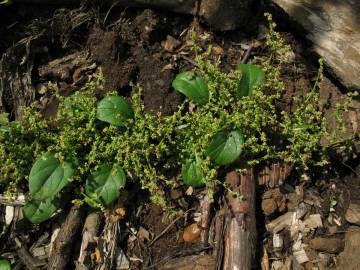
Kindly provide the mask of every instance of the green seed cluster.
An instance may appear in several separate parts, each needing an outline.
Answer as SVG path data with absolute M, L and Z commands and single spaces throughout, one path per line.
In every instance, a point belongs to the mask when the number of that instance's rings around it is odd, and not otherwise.
M 130 100 L 134 113 L 134 118 L 128 120 L 124 126 L 113 126 L 100 121 L 95 117 L 98 100 L 93 92 L 99 87 L 103 87 L 104 79 L 99 84 L 90 84 L 86 92 L 77 92 L 68 99 L 57 95 L 60 104 L 57 115 L 50 119 L 44 118 L 36 109 L 36 104 L 24 110 L 23 118 L 17 122 L 8 122 L 6 116 L 1 116 L 0 123 L 0 187 L 12 192 L 18 187 L 24 187 L 32 165 L 44 152 L 53 151 L 62 161 L 74 156 L 80 174 L 73 180 L 76 188 L 73 197 L 82 200 L 83 188 L 87 175 L 104 163 L 118 164 L 123 167 L 129 178 L 140 182 L 143 188 L 149 190 L 154 202 L 162 206 L 167 206 L 166 190 L 179 184 L 178 177 L 172 177 L 180 174 L 182 165 L 187 160 L 200 159 L 206 185 L 212 190 L 215 185 L 222 182 L 219 175 L 221 168 L 206 156 L 205 151 L 215 134 L 222 130 L 239 130 L 243 133 L 245 140 L 240 158 L 234 167 L 252 166 L 267 161 L 278 161 L 292 164 L 305 169 L 310 165 L 323 165 L 327 162 L 326 149 L 321 143 L 322 137 L 329 136 L 326 120 L 319 106 L 318 86 L 321 76 L 319 76 L 316 86 L 305 94 L 299 101 L 299 106 L 293 114 L 280 110 L 276 105 L 285 86 L 280 78 L 281 68 L 285 61 L 289 46 L 285 45 L 280 35 L 274 31 L 274 25 L 269 14 L 270 30 L 266 43 L 270 51 L 269 56 L 256 59 L 256 63 L 265 71 L 265 82 L 253 95 L 237 99 L 235 94 L 242 76 L 240 71 L 236 70 L 226 73 L 219 68 L 219 62 L 210 61 L 208 53 L 200 54 L 199 47 L 194 47 L 197 54 L 196 61 L 200 66 L 194 71 L 206 81 L 209 91 L 209 102 L 203 106 L 196 106 L 186 99 L 173 115 L 166 116 L 144 112 L 141 86 L 133 84 Z

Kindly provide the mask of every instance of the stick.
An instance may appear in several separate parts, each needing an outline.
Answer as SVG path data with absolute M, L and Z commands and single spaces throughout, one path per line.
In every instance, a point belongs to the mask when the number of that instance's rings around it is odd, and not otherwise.
M 71 269 L 67 267 L 72 256 L 73 246 L 75 239 L 79 232 L 81 228 L 83 222 L 84 210 L 79 206 L 73 205 L 65 221 L 62 225 L 58 235 L 55 240 L 49 259 L 49 261 L 47 269 L 52 270 L 62 270 Z

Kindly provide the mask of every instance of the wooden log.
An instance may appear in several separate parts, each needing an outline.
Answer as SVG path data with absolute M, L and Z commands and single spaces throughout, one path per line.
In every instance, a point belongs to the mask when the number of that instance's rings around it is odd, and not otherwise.
M 47 269 L 56 270 L 62 270 L 71 269 L 68 266 L 70 260 L 71 260 L 73 248 L 74 241 L 80 230 L 83 220 L 84 213 L 83 209 L 79 206 L 74 205 L 71 209 L 65 221 L 62 225 L 60 230 L 55 240 L 53 248 L 50 255 L 48 264 Z
M 251 16 L 250 5 L 253 0 L 175 0 L 104 0 L 102 4 L 110 6 L 113 5 L 134 7 L 153 8 L 185 14 L 198 15 L 216 30 L 225 31 L 234 30 L 245 26 Z M 41 4 L 64 5 L 73 5 L 78 4 L 81 0 L 13 0 L 14 3 Z
M 254 259 L 256 246 L 256 231 L 255 208 L 255 181 L 252 169 L 248 169 L 244 174 L 240 174 L 234 171 L 227 174 L 226 178 L 226 182 L 229 186 L 232 192 L 227 195 L 227 201 L 231 211 L 231 215 L 226 216 L 226 224 L 225 241 L 224 256 L 223 269 L 229 269 L 248 270 L 252 269 L 252 264 Z M 233 192 L 243 195 L 243 198 L 235 197 Z
M 360 78 L 359 74 L 360 66 L 360 1 L 348 0 L 328 0 L 324 1 L 304 0 L 272 0 L 276 5 L 286 12 L 291 20 L 294 21 L 303 28 L 305 36 L 312 44 L 312 50 L 325 60 L 327 66 L 334 77 L 338 79 L 343 85 L 351 90 L 360 90 Z

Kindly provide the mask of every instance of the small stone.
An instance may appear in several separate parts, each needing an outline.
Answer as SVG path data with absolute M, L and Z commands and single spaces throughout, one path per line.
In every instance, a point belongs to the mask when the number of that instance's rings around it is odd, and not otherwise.
M 318 251 L 325 252 L 329 253 L 334 254 L 341 252 L 344 248 L 344 243 L 341 239 L 335 238 L 326 238 L 319 237 L 312 239 L 310 242 L 310 246 L 314 249 Z
M 269 215 L 273 214 L 277 209 L 277 205 L 275 201 L 271 198 L 263 200 L 261 206 L 264 213 L 264 214 L 268 216 Z
M 345 217 L 346 221 L 353 224 L 360 225 L 360 205 L 358 204 L 350 203 L 349 207 L 346 212 Z

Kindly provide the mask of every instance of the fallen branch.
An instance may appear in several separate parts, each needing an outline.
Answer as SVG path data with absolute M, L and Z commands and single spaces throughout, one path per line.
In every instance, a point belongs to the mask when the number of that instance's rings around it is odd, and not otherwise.
M 71 209 L 56 238 L 50 255 L 47 269 L 56 270 L 64 270 L 69 269 L 67 266 L 72 257 L 73 245 L 76 242 L 75 239 L 79 232 L 83 222 L 84 210 L 79 206 L 74 205 Z

